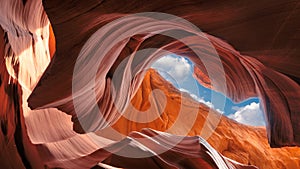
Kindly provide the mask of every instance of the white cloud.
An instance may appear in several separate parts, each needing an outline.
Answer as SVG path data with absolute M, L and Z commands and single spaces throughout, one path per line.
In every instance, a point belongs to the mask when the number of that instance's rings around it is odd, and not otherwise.
M 218 112 L 222 114 L 225 113 L 219 109 L 215 109 L 213 104 L 211 102 L 207 101 L 205 101 L 203 97 L 201 98 L 187 90 L 182 88 L 178 89 L 182 92 L 188 93 L 193 99 L 208 106 L 209 108 L 214 109 Z
M 177 80 L 183 81 L 191 71 L 191 66 L 187 59 L 183 57 L 176 57 L 169 55 L 167 55 L 157 60 L 151 67 L 156 69 L 166 75 L 166 73 L 170 76 L 177 81 L 179 81 Z M 164 77 L 167 78 L 171 78 L 169 77 Z
M 188 93 L 191 97 L 197 101 L 206 105 L 210 108 L 214 109 L 218 112 L 222 114 L 225 113 L 219 109 L 215 109 L 213 104 L 209 101 L 205 101 L 203 97 L 201 98 L 196 95 L 195 95 L 193 91 L 197 92 L 198 91 L 196 87 L 195 79 L 192 76 L 192 66 L 188 61 L 186 58 L 177 56 L 167 55 L 157 60 L 151 67 L 157 70 L 164 78 L 172 83 L 179 88 L 180 91 L 183 92 Z
M 265 126 L 265 123 L 263 113 L 261 109 L 260 108 L 260 104 L 255 102 L 252 102 L 252 103 L 243 107 L 238 108 L 234 108 L 238 110 L 233 114 L 230 114 L 228 117 L 237 121 L 238 122 L 248 125 L 257 126 Z

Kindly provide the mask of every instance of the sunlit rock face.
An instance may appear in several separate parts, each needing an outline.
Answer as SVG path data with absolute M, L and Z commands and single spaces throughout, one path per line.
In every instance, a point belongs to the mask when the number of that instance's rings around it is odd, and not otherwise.
M 134 51 L 151 47 L 162 49 L 189 57 L 196 64 L 195 77 L 206 86 L 222 92 L 236 101 L 240 101 L 253 96 L 259 96 L 262 100 L 267 118 L 269 142 L 274 146 L 299 145 L 299 65 L 298 32 L 299 8 L 294 2 L 273 2 L 269 7 L 268 2 L 253 3 L 180 1 L 154 1 L 147 5 L 148 2 L 98 1 L 42 1 L 37 0 L 23 1 L 1 1 L 0 20 L 0 60 L 1 67 L 0 92 L 1 135 L 1 167 L 8 168 L 42 168 L 46 167 L 75 168 L 90 168 L 96 165 L 106 168 L 110 166 L 126 168 L 141 168 L 145 166 L 152 168 L 256 168 L 237 163 L 227 158 L 231 158 L 244 164 L 250 164 L 265 168 L 299 167 L 299 152 L 297 148 L 270 149 L 264 136 L 264 129 L 255 129 L 239 125 L 215 113 L 211 116 L 207 115 L 208 108 L 200 105 L 187 96 L 178 96 L 179 92 L 173 87 L 152 71 L 144 77 L 148 65 L 166 53 L 162 52 L 154 53 L 147 59 L 139 61 L 133 74 L 135 79 L 128 83 L 124 79 L 122 88 L 113 88 L 113 76 L 124 59 Z M 93 86 L 83 83 L 83 90 L 72 92 L 72 81 L 75 63 L 79 56 L 86 57 L 85 53 L 98 43 L 91 41 L 86 42 L 97 30 L 115 19 L 133 13 L 146 11 L 165 12 L 185 18 L 207 33 L 200 34 L 205 38 L 196 38 L 193 31 L 183 25 L 187 32 L 182 38 L 182 42 L 156 33 L 176 29 L 179 25 L 162 27 L 152 19 L 148 20 L 155 31 L 131 36 L 113 47 L 105 57 L 96 77 L 96 102 L 92 102 L 89 97 L 83 97 Z M 132 114 L 133 107 L 144 112 L 149 106 L 149 101 L 146 96 L 155 86 L 166 93 L 167 107 L 160 117 L 153 122 L 137 123 L 127 120 L 124 116 L 137 119 L 150 120 L 139 114 Z M 218 53 L 224 68 L 225 78 L 210 79 L 203 63 L 183 42 L 196 47 L 208 59 L 215 70 L 214 75 L 218 75 L 222 70 L 217 67 L 214 51 Z M 170 130 L 172 122 L 178 115 L 176 111 L 179 102 L 185 104 L 186 111 L 196 111 L 196 122 L 189 128 L 190 116 L 186 116 L 187 120 L 182 119 L 181 128 Z M 115 129 L 125 136 L 121 138 L 108 138 L 105 132 L 106 124 L 90 110 L 97 106 L 101 109 L 105 119 Z M 116 154 L 130 151 L 153 155 L 142 159 L 122 157 Z M 204 137 L 215 127 L 214 118 L 221 118 L 220 124 L 208 140 L 212 147 L 197 134 Z M 119 104 L 121 111 L 116 110 L 111 99 L 113 91 L 121 98 Z M 183 139 L 175 146 L 160 154 L 156 152 L 171 144 L 179 137 Z M 150 113 L 150 119 L 157 116 L 158 105 Z M 75 112 L 74 99 L 78 99 L 80 111 Z M 84 67 L 80 73 L 87 74 L 93 67 Z M 251 133 L 251 139 L 256 140 L 250 143 L 243 133 Z M 139 24 L 132 22 L 124 22 L 133 29 Z M 180 137 L 182 130 L 192 129 L 184 137 Z M 211 42 L 214 48 L 202 44 Z M 128 75 L 129 69 L 125 69 L 124 75 Z M 212 80 L 220 85 L 211 85 Z M 217 153 L 214 148 L 224 155 Z M 225 79 L 227 86 L 223 86 Z M 92 122 L 86 124 L 81 121 Z M 208 122 L 203 121 L 208 117 Z M 156 98 L 159 102 L 161 97 Z
M 220 122 L 208 141 L 217 151 L 229 158 L 237 161 L 243 164 L 250 164 L 264 169 L 283 168 L 300 168 L 300 151 L 299 147 L 271 148 L 267 140 L 266 128 L 260 127 L 252 127 L 240 124 L 222 115 Z M 159 89 L 164 92 L 167 97 L 167 103 L 161 114 L 160 118 L 148 123 L 137 123 L 129 120 L 123 116 L 114 124 L 113 128 L 126 135 L 132 131 L 140 131 L 144 128 L 151 128 L 163 131 L 166 131 L 174 125 L 180 115 L 180 111 L 184 112 L 187 117 L 184 120 L 182 128 L 189 128 L 188 123 L 194 121 L 189 118 L 193 112 L 197 111 L 196 119 L 188 134 L 189 136 L 201 135 L 202 129 L 208 115 L 209 109 L 206 105 L 201 104 L 192 99 L 187 93 L 181 93 L 168 82 L 167 82 L 154 70 L 150 69 L 145 76 L 141 85 L 131 102 L 137 110 L 143 111 L 147 109 L 150 105 L 151 96 L 148 100 L 149 93 L 155 89 Z M 155 108 L 152 112 L 156 114 L 160 113 L 162 109 L 161 103 L 163 103 L 161 96 L 155 94 Z M 134 113 L 131 108 L 126 110 L 124 114 L 127 117 L 131 115 L 139 119 L 138 115 L 148 115 L 144 112 Z M 180 131 L 172 130 L 173 133 L 180 133 Z M 213 124 L 210 124 L 210 128 L 212 128 Z M 213 114 L 217 114 L 217 112 L 212 112 Z
M 57 1 L 45 1 L 44 6 L 57 38 L 56 43 L 57 48 L 55 58 L 35 89 L 29 99 L 29 104 L 32 108 L 45 107 L 58 107 L 62 110 L 72 115 L 78 132 L 82 132 L 78 123 L 78 119 L 84 120 L 83 113 L 75 114 L 70 96 L 72 92 L 72 81 L 75 62 L 84 44 L 87 46 L 82 51 L 88 52 L 89 48 L 97 43 L 87 40 L 90 36 L 105 25 L 116 19 L 131 13 L 150 11 L 164 12 L 176 15 L 186 19 L 206 32 L 210 34 L 223 39 L 234 46 L 237 50 L 218 38 L 204 34 L 210 41 L 215 49 L 200 44 L 206 43 L 205 38 L 199 39 L 188 29 L 180 41 L 161 35 L 153 36 L 153 34 L 148 35 L 144 32 L 138 35 L 132 34 L 131 38 L 121 42 L 110 51 L 110 56 L 106 56 L 107 62 L 106 66 L 102 67 L 102 73 L 97 76 L 108 83 L 116 68 L 122 60 L 134 51 L 147 48 L 159 48 L 189 57 L 195 64 L 196 70 L 201 76 L 200 81 L 207 76 L 206 67 L 199 59 L 182 41 L 196 48 L 204 58 L 208 59 L 210 69 L 216 69 L 212 73 L 215 77 L 209 79 L 215 82 L 212 88 L 224 93 L 236 101 L 240 101 L 250 97 L 256 96 L 260 97 L 265 111 L 269 141 L 272 147 L 291 145 L 299 145 L 299 91 L 299 50 L 297 46 L 299 39 L 297 32 L 299 27 L 299 10 L 294 1 L 270 3 L 263 1 L 259 3 L 213 2 L 183 1 L 172 2 L 171 6 L 166 9 L 162 6 L 168 6 L 168 1 L 162 2 L 154 2 L 148 5 L 141 2 L 131 3 L 112 1 L 91 1 L 85 4 L 81 2 L 64 2 L 63 6 Z M 129 94 L 123 90 L 127 95 L 122 104 L 124 108 L 137 89 L 135 86 Z M 217 52 L 223 64 L 223 69 L 218 66 L 216 57 L 210 57 L 210 53 L 214 56 L 213 49 Z M 148 58 L 146 64 L 150 63 L 165 53 L 161 52 L 154 54 Z M 98 126 L 84 126 L 85 129 L 92 131 L 103 126 L 102 121 L 97 121 Z M 157 27 L 156 33 L 177 29 L 173 27 Z M 128 22 L 123 22 L 133 29 L 142 23 Z M 117 119 L 111 112 L 107 120 L 112 122 Z M 143 80 L 137 75 L 133 83 L 138 84 Z M 135 73 L 142 70 L 145 62 L 141 62 Z M 98 95 L 97 100 L 100 100 L 103 94 L 104 84 Z M 216 76 L 224 70 L 225 78 Z M 99 106 L 105 109 L 108 107 L 99 102 Z M 205 86 L 211 86 L 210 82 L 205 81 Z M 222 85 L 226 79 L 226 86 Z M 113 39 L 116 37 L 104 37 Z M 152 23 L 150 19 L 147 23 Z M 119 33 L 124 31 L 119 29 Z M 96 106 L 91 104 L 90 107 Z

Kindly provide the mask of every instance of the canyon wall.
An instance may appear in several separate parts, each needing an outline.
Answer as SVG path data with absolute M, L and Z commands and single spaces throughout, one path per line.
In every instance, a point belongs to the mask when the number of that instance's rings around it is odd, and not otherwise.
M 231 158 L 242 163 L 256 165 L 266 169 L 267 156 L 272 156 L 270 166 L 290 167 L 299 166 L 298 149 L 289 148 L 274 150 L 268 147 L 266 140 L 262 138 L 265 133 L 264 129 L 255 129 L 239 125 L 215 113 L 206 114 L 207 108 L 190 101 L 191 106 L 204 111 L 194 113 L 197 121 L 185 138 L 180 136 L 181 130 L 168 130 L 177 114 L 172 111 L 162 115 L 155 123 L 141 124 L 129 122 L 124 117 L 130 103 L 144 110 L 149 101 L 139 99 L 140 95 L 149 90 L 142 85 L 154 83 L 146 72 L 151 63 L 169 52 L 188 57 L 195 63 L 195 77 L 205 86 L 224 93 L 235 101 L 241 101 L 249 97 L 259 96 L 263 104 L 267 121 L 267 131 L 269 143 L 272 147 L 291 146 L 299 145 L 300 140 L 299 131 L 299 49 L 297 45 L 299 41 L 299 3 L 295 1 L 278 1 L 274 2 L 264 1 L 254 4 L 250 1 L 237 3 L 229 1 L 223 2 L 212 2 L 180 0 L 175 2 L 165 1 L 154 1 L 148 5 L 142 1 L 100 1 L 96 0 L 82 1 L 42 1 L 36 0 L 18 1 L 2 1 L 0 15 L 0 51 L 1 77 L 0 81 L 1 113 L 1 164 L 6 168 L 41 168 L 46 167 L 74 168 L 109 167 L 139 168 L 147 164 L 153 168 L 197 168 L 201 166 L 208 168 L 256 168 L 234 162 Z M 146 16 L 130 15 L 139 12 L 156 12 L 172 14 L 187 19 L 178 21 L 176 17 L 159 18 L 153 17 L 151 13 Z M 238 128 L 252 137 L 256 141 L 241 149 L 242 145 L 248 141 L 239 137 L 239 132 L 223 129 L 229 127 Z M 110 125 L 125 136 L 121 138 L 107 138 L 105 134 L 114 135 L 104 130 Z M 174 99 L 173 104 L 178 104 L 178 92 L 169 83 L 163 91 L 174 91 L 174 96 L 167 97 L 167 101 Z M 130 151 L 150 156 L 139 160 L 120 155 Z M 148 53 L 147 58 L 136 59 L 136 51 L 148 48 L 156 48 Z M 180 123 L 182 130 L 188 131 L 190 116 L 186 116 Z M 206 132 L 213 131 L 217 124 L 216 133 L 212 135 L 209 141 L 213 148 L 202 137 L 207 137 Z M 128 116 L 137 119 L 145 117 L 138 114 L 131 115 L 130 111 Z M 205 32 L 200 32 L 187 23 L 192 23 Z M 230 139 L 222 144 L 217 143 L 225 137 Z M 221 119 L 220 126 L 215 122 L 214 118 Z M 258 160 L 255 154 L 246 153 L 253 151 L 260 155 Z M 88 64 L 79 64 L 77 73 L 76 64 L 80 61 Z M 92 89 L 95 96 L 95 101 L 90 97 Z M 101 110 L 102 114 L 94 112 L 97 107 Z M 180 140 L 177 145 L 173 142 L 176 138 Z M 95 71 L 95 76 L 90 76 L 90 71 Z M 116 82 L 112 77 L 120 75 Z M 117 97 L 117 102 L 113 102 L 112 97 Z M 202 124 L 204 117 L 209 121 Z M 114 25 L 107 25 L 116 19 Z M 175 34 L 181 37 L 167 37 Z M 159 150 L 167 150 L 160 155 Z M 195 112 L 194 108 L 185 111 Z M 214 148 L 227 157 L 220 155 Z M 160 80 L 160 84 L 168 84 Z M 198 133 L 202 127 L 204 132 Z M 155 130 L 165 131 L 173 135 Z M 156 108 L 161 110 L 159 103 Z M 280 157 L 285 161 L 275 159 Z M 142 129 L 146 127 L 155 129 Z

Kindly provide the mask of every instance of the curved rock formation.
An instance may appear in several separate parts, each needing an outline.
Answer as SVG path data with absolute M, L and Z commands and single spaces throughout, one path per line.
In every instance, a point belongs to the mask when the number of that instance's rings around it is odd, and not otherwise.
M 298 2 L 277 2 L 269 6 L 266 0 L 249 6 L 252 2 L 233 5 L 233 2 L 209 2 L 180 0 L 175 2 L 165 1 L 154 1 L 147 5 L 141 1 L 136 2 L 102 1 L 93 0 L 85 1 L 41 1 L 37 0 L 17 1 L 1 1 L 0 22 L 2 28 L 0 41 L 1 67 L 1 97 L 4 101 L 1 107 L 1 147 L 6 151 L 1 151 L 1 163 L 6 168 L 35 168 L 52 167 L 71 168 L 110 167 L 139 168 L 146 165 L 152 168 L 229 168 L 256 168 L 240 164 L 220 155 L 200 137 L 181 137 L 149 129 L 139 130 L 144 127 L 150 127 L 175 134 L 181 133 L 176 130 L 167 130 L 172 123 L 165 123 L 163 116 L 157 122 L 162 122 L 160 126 L 155 123 L 142 124 L 130 123 L 122 117 L 132 102 L 141 103 L 133 98 L 140 94 L 139 89 L 148 66 L 156 59 L 170 52 L 189 57 L 196 65 L 195 75 L 201 83 L 223 93 L 237 101 L 257 95 L 262 99 L 268 122 L 269 143 L 274 146 L 300 145 L 299 129 L 299 51 L 297 44 L 299 37 L 297 37 L 299 13 Z M 151 16 L 143 17 L 129 14 L 143 11 L 162 12 L 169 13 L 184 18 L 209 34 L 195 31 L 194 27 L 171 16 L 163 19 Z M 216 125 L 213 119 L 220 117 L 214 113 L 207 115 L 208 122 L 203 124 L 197 122 L 188 135 L 201 135 L 206 133 L 196 133 L 203 127 L 205 132 Z M 125 134 L 124 138 L 113 138 L 101 137 L 105 133 L 104 129 L 113 124 L 114 128 Z M 250 157 L 238 158 L 229 151 L 225 148 L 214 146 L 224 154 L 239 161 L 257 165 Z M 142 159 L 137 159 L 119 155 L 128 151 L 150 156 Z M 146 58 L 137 57 L 137 51 L 148 48 L 157 48 L 148 52 Z M 281 58 L 283 54 L 285 63 L 270 61 L 269 56 Z M 78 67 L 80 71 L 76 73 L 76 64 L 78 60 L 83 62 Z M 238 51 L 220 39 L 215 36 L 226 40 L 235 47 Z M 182 129 L 187 129 L 189 121 L 182 124 Z M 287 167 L 300 165 L 291 161 Z M 256 28 L 254 24 L 270 25 Z M 179 35 L 181 37 L 171 38 L 166 35 Z M 256 38 L 265 35 L 258 44 Z M 230 140 L 227 147 L 235 147 Z M 113 21 L 115 25 L 103 26 Z M 284 21 L 284 25 L 277 25 L 279 21 Z M 204 60 L 200 60 L 197 54 L 201 54 Z M 176 113 L 164 117 L 176 117 Z M 125 130 L 120 127 L 124 125 L 129 127 Z M 114 20 L 125 16 L 125 20 Z M 130 133 L 131 129 L 141 131 Z M 210 144 L 218 144 L 214 139 Z M 98 114 L 97 107 L 103 112 Z M 6 161 L 3 157 L 12 157 Z M 95 76 L 89 75 L 94 70 Z M 282 36 L 283 32 L 290 36 Z M 93 132 L 101 130 L 97 135 Z M 123 37 L 124 33 L 131 36 Z M 227 29 L 230 24 L 233 29 Z M 101 52 L 95 54 L 96 49 Z M 229 14 L 224 16 L 223 11 Z M 158 152 L 166 149 L 164 153 Z
M 226 117 L 222 116 L 220 122 L 208 141 L 217 151 L 229 158 L 244 164 L 250 164 L 264 169 L 283 168 L 300 168 L 300 148 L 296 147 L 275 148 L 271 148 L 268 143 L 267 138 L 266 129 L 261 127 L 252 127 L 240 124 Z M 166 131 L 177 121 L 180 111 L 187 113 L 198 111 L 196 121 L 190 129 L 188 135 L 193 136 L 202 134 L 203 126 L 209 113 L 209 108 L 206 105 L 200 104 L 192 99 L 189 94 L 181 93 L 167 82 L 157 73 L 153 70 L 149 70 L 136 94 L 132 100 L 132 104 L 139 110 L 146 110 L 150 103 L 148 99 L 150 92 L 156 89 L 159 89 L 165 93 L 167 97 L 167 103 L 160 116 L 160 118 L 148 123 L 139 123 L 133 122 L 122 116 L 113 127 L 118 131 L 124 134 L 128 134 L 131 131 L 140 131 L 144 128 L 149 128 L 158 129 L 162 131 Z M 162 98 L 158 95 L 155 96 L 156 104 L 162 103 Z M 133 116 L 138 115 L 130 109 L 126 109 L 125 114 L 132 113 Z M 161 112 L 158 105 L 158 108 L 154 110 L 154 114 Z M 186 118 L 184 121 L 192 122 L 194 120 Z M 182 124 L 182 129 L 189 126 L 186 124 Z M 210 113 L 219 114 L 216 112 L 210 112 Z M 139 113 L 145 115 L 143 111 Z
M 131 114 L 132 116 L 145 115 L 145 112 L 135 113 L 132 108 L 126 109 L 124 115 L 114 124 L 113 128 L 125 135 L 129 134 L 132 131 L 140 131 L 144 128 L 150 128 L 162 131 L 168 131 L 178 119 L 180 111 L 187 113 L 190 115 L 183 120 L 184 121 L 180 128 L 189 128 L 187 121 L 191 123 L 193 121 L 190 114 L 197 111 L 195 122 L 190 128 L 188 135 L 192 136 L 197 135 L 201 136 L 202 134 L 203 126 L 209 113 L 218 114 L 217 112 L 209 112 L 209 108 L 205 105 L 198 103 L 187 94 L 185 93 L 181 93 L 168 82 L 167 82 L 155 71 L 150 69 L 145 76 L 143 81 L 135 96 L 131 101 L 135 108 L 141 111 L 146 110 L 150 105 L 150 95 L 151 91 L 158 89 L 164 92 L 167 98 L 167 103 L 165 108 L 161 109 L 159 105 L 163 102 L 161 95 L 154 95 L 156 107 L 152 113 L 155 114 L 162 112 L 159 118 L 151 122 L 145 123 L 137 123 L 127 119 Z M 226 117 L 222 116 L 217 127 L 208 140 L 208 143 L 212 145 L 217 151 L 229 158 L 244 164 L 250 164 L 264 169 L 283 168 L 300 168 L 300 148 L 296 147 L 275 148 L 271 148 L 267 140 L 266 128 L 260 127 L 252 127 L 240 124 Z M 180 133 L 180 131 L 172 130 L 173 133 Z
M 100 78 L 107 76 L 107 80 L 114 73 L 115 69 L 122 60 L 134 51 L 147 48 L 158 48 L 189 57 L 196 65 L 197 69 L 202 72 L 200 80 L 205 76 L 214 76 L 209 79 L 214 81 L 213 88 L 224 93 L 237 102 L 253 96 L 259 96 L 263 103 L 267 121 L 270 145 L 274 147 L 290 145 L 299 145 L 299 96 L 299 54 L 297 44 L 299 38 L 295 35 L 287 36 L 281 34 L 291 32 L 297 32 L 299 15 L 298 3 L 293 1 L 283 3 L 278 1 L 272 5 L 263 7 L 268 3 L 263 1 L 252 6 L 248 3 L 232 5 L 234 2 L 219 3 L 215 4 L 182 0 L 172 4 L 171 8 L 156 8 L 154 4 L 162 4 L 154 2 L 150 5 L 145 6 L 141 1 L 121 4 L 113 1 L 90 1 L 84 5 L 80 2 L 64 2 L 63 6 L 57 1 L 45 1 L 44 5 L 56 36 L 56 55 L 29 99 L 29 103 L 32 108 L 44 107 L 57 107 L 72 115 L 78 132 L 82 132 L 78 120 L 86 120 L 92 116 L 83 118 L 83 112 L 75 114 L 72 102 L 72 81 L 74 67 L 83 44 L 87 45 L 82 49 L 83 55 L 88 54 L 90 48 L 97 48 L 96 39 L 86 43 L 87 39 L 98 29 L 116 19 L 131 13 L 150 11 L 170 13 L 186 19 L 209 33 L 223 38 L 235 46 L 243 55 L 221 40 L 206 34 L 201 34 L 208 38 L 215 49 L 203 45 L 209 43 L 206 38 L 199 38 L 199 34 L 191 30 L 188 25 L 170 25 L 158 27 L 151 29 L 151 25 L 163 24 L 152 18 L 139 23 L 133 22 L 115 23 L 120 25 L 125 24 L 132 27 L 146 23 L 151 23 L 141 30 L 132 33 L 115 47 L 109 46 L 105 48 L 113 48 L 107 56 L 102 56 L 111 58 L 106 67 L 102 67 Z M 181 41 L 162 35 L 147 35 L 147 31 L 154 31 L 158 34 L 180 28 L 185 32 L 181 37 Z M 151 53 L 147 61 L 138 63 L 141 67 L 135 70 L 134 75 L 145 67 L 144 63 L 149 64 L 155 59 L 165 54 L 164 52 Z M 284 63 L 269 63 L 266 57 L 273 53 L 276 58 L 280 54 L 286 58 Z M 104 127 L 103 121 L 96 121 L 92 123 L 98 126 L 84 126 L 85 130 L 90 131 Z M 133 88 L 130 95 L 120 103 L 120 107 L 126 107 L 126 102 L 131 99 L 137 88 Z M 112 117 L 116 113 L 106 112 L 109 116 L 106 120 L 113 123 L 118 117 Z M 116 34 L 105 37 L 103 32 L 102 37 L 109 41 L 119 36 L 116 30 Z M 206 65 L 195 55 L 195 51 L 206 59 Z M 223 63 L 223 68 L 219 65 L 214 49 Z M 96 100 L 100 100 L 103 95 L 101 88 Z M 142 78 L 135 78 L 134 84 L 140 84 Z M 206 72 L 208 67 L 215 69 L 212 73 Z M 218 12 L 218 8 L 228 13 L 228 15 Z M 281 20 L 285 21 L 283 25 L 277 26 Z M 229 25 L 237 25 L 232 29 L 228 29 Z M 225 78 L 217 75 L 225 73 Z M 91 102 L 87 107 L 95 107 Z M 117 91 L 127 93 L 126 89 Z M 247 56 L 244 54 L 255 55 L 256 57 Z M 236 37 L 243 34 L 243 39 Z M 254 24 L 263 26 L 255 28 Z M 288 71 L 285 67 L 292 67 Z M 217 21 L 209 18 L 218 18 Z M 210 9 L 214 6 L 211 11 L 203 9 Z M 239 25 L 242 20 L 247 20 Z M 193 11 L 205 11 L 199 13 Z M 255 13 L 265 14 L 261 16 Z M 211 86 L 210 82 L 205 86 Z M 274 18 L 278 18 L 273 23 Z M 223 85 L 225 80 L 227 85 Z M 56 96 L 58 92 L 62 94 Z M 103 105 L 103 109 L 108 108 Z M 190 46 L 194 47 L 191 51 Z M 100 107 L 102 103 L 98 103 Z

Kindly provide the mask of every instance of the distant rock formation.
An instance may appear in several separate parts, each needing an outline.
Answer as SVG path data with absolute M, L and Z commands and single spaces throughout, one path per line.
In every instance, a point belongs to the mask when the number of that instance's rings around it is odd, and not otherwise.
M 195 63 L 195 77 L 205 86 L 224 93 L 236 102 L 254 96 L 259 96 L 263 103 L 268 123 L 267 130 L 269 141 L 272 147 L 300 145 L 299 69 L 299 6 L 297 1 L 273 1 L 271 6 L 268 1 L 238 3 L 231 1 L 224 2 L 181 0 L 175 2 L 167 0 L 162 2 L 157 0 L 151 2 L 135 1 L 128 2 L 115 0 L 109 1 L 90 0 L 86 1 L 63 1 L 47 0 L 42 2 L 38 0 L 13 1 L 0 1 L 0 98 L 1 148 L 0 155 L 2 168 L 90 168 L 94 166 L 105 168 L 121 167 L 126 168 L 141 168 L 146 166 L 150 168 L 256 168 L 234 162 L 231 158 L 242 163 L 254 165 L 264 168 L 288 168 L 299 167 L 299 149 L 293 148 L 270 149 L 264 136 L 264 129 L 247 127 L 236 123 L 214 112 L 207 114 L 208 108 L 195 102 L 186 94 L 180 96 L 177 90 L 152 71 L 146 75 L 147 67 L 156 59 L 165 55 L 167 51 L 188 57 Z M 98 37 L 93 38 L 97 30 L 116 19 L 136 13 L 149 11 L 169 13 L 184 18 L 207 33 L 196 32 L 188 25 L 172 22 L 172 19 L 165 21 L 150 17 L 143 20 L 118 20 L 112 29 L 108 29 Z M 147 99 L 150 89 L 160 89 L 165 92 L 168 105 L 163 113 L 163 99 L 154 93 L 155 100 Z M 132 52 L 148 48 L 163 49 L 150 52 L 148 57 L 134 62 Z M 182 103 L 188 114 L 196 111 L 196 120 L 189 115 L 176 120 L 178 103 Z M 137 159 L 119 155 L 127 152 L 135 152 L 150 156 L 141 159 Z M 179 27 L 183 29 L 178 40 L 163 35 L 162 33 L 176 31 Z M 131 36 L 115 44 L 103 43 L 116 40 L 128 29 Z M 204 64 L 196 55 L 197 51 L 206 59 L 208 64 L 214 71 L 209 73 Z M 143 121 L 158 117 L 155 121 L 146 123 L 130 122 L 124 116 Z M 120 138 L 109 130 L 102 130 L 110 125 L 125 136 Z M 150 104 L 156 106 L 150 108 L 146 118 L 134 110 L 146 110 Z M 79 74 L 73 71 L 78 59 L 89 64 L 79 65 Z M 101 65 L 97 65 L 97 56 L 92 54 L 99 50 L 97 54 L 103 54 Z M 130 54 L 129 61 L 123 70 L 118 69 Z M 175 120 L 179 122 L 179 128 L 170 129 Z M 115 82 L 113 77 L 119 70 L 122 74 Z M 213 130 L 209 142 L 213 148 L 200 136 L 207 138 Z M 96 68 L 96 76 L 92 77 L 89 73 Z M 224 68 L 218 67 L 219 56 Z M 94 113 L 98 106 L 102 114 Z M 187 131 L 188 136 L 176 136 Z M 220 119 L 220 123 L 215 130 L 216 121 Z M 117 102 L 112 101 L 115 93 Z M 220 155 L 214 148 L 228 158 Z M 166 150 L 161 155 L 159 150 Z M 107 134 L 114 137 L 108 139 Z M 180 138 L 178 144 L 173 143 Z M 130 73 L 135 79 L 129 78 Z M 192 124 L 190 120 L 198 121 Z M 216 37 L 224 39 L 227 43 Z M 95 95 L 95 100 L 90 96 Z M 228 44 L 232 44 L 237 50 Z M 90 84 L 95 81 L 96 85 Z
M 48 0 L 43 3 L 56 37 L 56 53 L 50 67 L 46 71 L 29 99 L 29 104 L 32 108 L 45 107 L 56 107 L 75 116 L 70 97 L 75 62 L 82 50 L 87 54 L 91 48 L 96 48 L 96 40 L 87 42 L 88 38 L 105 25 L 118 18 L 139 12 L 162 12 L 176 15 L 185 19 L 197 26 L 205 32 L 201 36 L 206 36 L 210 42 L 206 39 L 195 34 L 188 25 L 178 24 L 169 24 L 158 26 L 157 20 L 149 18 L 143 21 L 137 22 L 124 21 L 115 26 L 114 30 L 120 27 L 141 28 L 133 32 L 129 32 L 130 36 L 112 49 L 106 58 L 107 66 L 102 68 L 102 75 L 98 77 L 106 76 L 110 78 L 121 61 L 134 51 L 149 48 L 158 48 L 189 57 L 195 64 L 197 72 L 202 71 L 199 81 L 210 74 L 210 80 L 213 80 L 213 89 L 224 93 L 235 101 L 241 101 L 249 97 L 258 96 L 261 100 L 266 116 L 269 141 L 272 147 L 276 147 L 292 145 L 299 145 L 300 141 L 299 112 L 300 89 L 299 85 L 300 69 L 299 49 L 298 45 L 299 41 L 298 33 L 299 29 L 299 3 L 295 1 L 262 1 L 258 3 L 246 2 L 236 3 L 235 1 L 217 2 L 190 1 L 182 0 L 171 2 L 171 6 L 167 8 L 169 1 L 154 1 L 150 3 L 141 1 L 136 2 L 102 1 L 92 0 L 88 3 L 65 1 L 62 6 L 60 1 Z M 155 34 L 160 34 L 168 30 L 174 31 L 180 28 L 184 29 L 180 41 L 163 35 L 148 35 L 144 31 L 155 31 Z M 147 62 L 141 62 L 136 71 L 140 71 L 145 67 L 144 63 L 150 64 L 155 59 L 166 54 L 162 51 L 157 53 L 152 53 L 151 57 L 147 58 Z M 111 42 L 125 31 L 119 30 L 107 37 L 100 33 L 97 38 L 102 38 Z M 206 66 L 198 57 L 195 52 L 208 61 Z M 139 84 L 143 78 L 135 77 L 135 83 Z M 82 119 L 81 113 L 76 114 L 75 123 L 77 118 Z M 218 56 L 223 64 L 223 69 L 218 63 Z M 229 42 L 227 43 L 215 37 L 219 37 Z M 207 68 L 211 68 L 214 72 L 207 72 Z M 84 126 L 92 131 L 91 126 Z M 208 43 L 212 44 L 214 48 L 209 47 Z M 102 125 L 98 120 L 98 128 Z M 153 29 L 149 24 L 156 25 Z M 148 22 L 148 26 L 138 27 L 144 25 Z M 205 86 L 212 86 L 211 82 Z M 58 91 L 61 95 L 55 95 Z M 224 73 L 225 77 L 219 76 Z M 82 49 L 85 43 L 86 48 Z M 233 45 L 237 50 L 229 45 Z M 58 99 L 62 102 L 57 103 Z
M 224 116 L 222 116 L 218 125 L 208 141 L 218 152 L 229 158 L 237 161 L 243 164 L 250 164 L 262 169 L 287 168 L 300 168 L 300 148 L 296 147 L 272 148 L 269 145 L 267 139 L 266 129 L 262 127 L 253 127 L 244 125 L 236 122 Z M 168 130 L 177 121 L 179 110 L 187 114 L 198 111 L 197 117 L 188 135 L 192 136 L 197 135 L 201 136 L 202 129 L 208 115 L 209 109 L 206 105 L 199 103 L 191 98 L 189 94 L 181 93 L 168 82 L 167 82 L 154 70 L 150 69 L 145 76 L 145 78 L 142 83 L 135 96 L 131 101 L 135 108 L 142 111 L 147 109 L 150 104 L 148 97 L 151 91 L 158 89 L 164 92 L 167 97 L 167 103 L 165 108 L 161 111 L 159 104 L 162 103 L 160 96 L 154 96 L 157 106 L 156 105 L 153 114 L 161 113 L 161 117 L 149 123 L 135 123 L 122 116 L 117 123 L 112 127 L 122 133 L 127 134 L 133 131 L 139 131 L 144 128 L 150 128 L 162 131 Z M 188 123 L 193 121 L 187 117 L 181 128 L 188 127 Z M 130 108 L 126 112 L 136 115 Z M 218 114 L 215 110 L 213 114 Z M 143 115 L 144 111 L 139 113 Z M 177 131 L 173 131 L 175 135 Z

